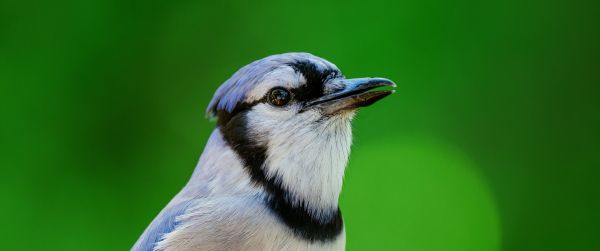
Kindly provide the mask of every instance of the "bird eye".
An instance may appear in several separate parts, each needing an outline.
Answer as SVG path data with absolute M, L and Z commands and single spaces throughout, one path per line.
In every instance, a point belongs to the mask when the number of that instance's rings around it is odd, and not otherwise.
M 287 90 L 280 88 L 275 88 L 270 91 L 267 97 L 268 102 L 273 105 L 276 106 L 283 106 L 287 104 L 291 99 L 291 94 Z

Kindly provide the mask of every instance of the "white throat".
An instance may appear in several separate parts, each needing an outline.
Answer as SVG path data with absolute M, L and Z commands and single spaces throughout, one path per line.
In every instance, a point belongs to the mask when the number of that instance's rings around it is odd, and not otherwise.
M 319 113 L 307 112 L 283 123 L 279 122 L 269 130 L 269 135 L 260 135 L 267 140 L 267 147 L 266 160 L 263 167 L 268 178 L 274 178 L 280 186 L 288 192 L 288 198 L 294 206 L 304 206 L 316 219 L 327 220 L 337 212 L 339 195 L 342 189 L 343 177 L 348 160 L 352 140 L 351 123 L 354 113 L 350 112 L 332 117 L 323 119 Z M 265 120 L 263 115 L 261 120 L 249 121 L 250 128 L 263 128 L 269 125 L 270 121 Z M 252 111 L 248 117 L 252 118 Z M 266 112 L 258 110 L 257 112 Z

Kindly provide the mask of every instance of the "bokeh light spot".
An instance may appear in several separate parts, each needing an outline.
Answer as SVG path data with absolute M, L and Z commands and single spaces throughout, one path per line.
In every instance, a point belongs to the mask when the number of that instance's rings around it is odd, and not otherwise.
M 457 149 L 429 137 L 413 137 L 394 141 L 379 141 L 363 142 L 354 146 L 349 167 L 347 171 L 341 205 L 346 225 L 347 239 L 348 250 L 500 250 L 500 224 L 494 201 L 485 182 L 467 157 Z

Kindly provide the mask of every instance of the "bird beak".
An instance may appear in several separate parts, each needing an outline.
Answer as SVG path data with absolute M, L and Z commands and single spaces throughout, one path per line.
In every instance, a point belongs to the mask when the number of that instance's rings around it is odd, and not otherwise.
M 377 88 L 387 86 L 396 87 L 396 84 L 390 80 L 383 78 L 357 78 L 355 79 L 346 79 L 340 80 L 345 88 L 340 91 L 326 95 L 317 99 L 307 102 L 302 111 L 315 108 L 320 108 L 323 114 L 334 114 L 342 111 L 355 109 L 368 106 L 395 92 L 394 90 L 369 91 Z

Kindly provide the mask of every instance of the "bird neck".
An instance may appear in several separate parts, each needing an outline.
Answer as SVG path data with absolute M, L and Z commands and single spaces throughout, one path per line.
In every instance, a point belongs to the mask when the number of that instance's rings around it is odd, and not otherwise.
M 224 139 L 241 160 L 252 181 L 266 191 L 266 204 L 274 212 L 291 228 L 300 236 L 311 241 L 318 240 L 329 240 L 339 235 L 343 226 L 341 215 L 338 205 L 338 201 L 342 186 L 342 180 L 350 149 L 351 139 L 351 130 L 349 120 L 332 121 L 340 124 L 322 124 L 325 128 L 333 127 L 337 130 L 326 130 L 322 128 L 305 128 L 303 132 L 291 130 L 277 132 L 273 135 L 261 135 L 269 141 L 258 141 L 256 137 L 249 137 L 257 134 L 251 131 L 245 116 L 235 116 L 231 121 L 218 127 Z

